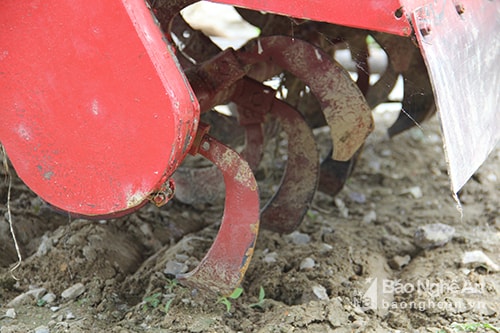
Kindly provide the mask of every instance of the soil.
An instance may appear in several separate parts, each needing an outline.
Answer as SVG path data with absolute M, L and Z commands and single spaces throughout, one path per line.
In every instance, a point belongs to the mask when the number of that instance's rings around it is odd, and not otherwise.
M 0 318 L 0 332 L 66 332 L 345 332 L 440 332 L 459 332 L 458 323 L 500 326 L 500 274 L 486 264 L 462 265 L 462 258 L 467 251 L 480 250 L 494 262 L 500 264 L 500 167 L 500 150 L 496 149 L 459 194 L 464 214 L 462 218 L 450 191 L 437 118 L 392 139 L 387 138 L 385 130 L 395 112 L 375 112 L 378 127 L 368 140 L 356 169 L 344 188 L 335 198 L 318 191 L 311 208 L 297 231 L 289 235 L 282 235 L 264 230 L 260 232 L 254 256 L 243 283 L 244 294 L 230 302 L 229 312 L 217 296 L 179 286 L 166 271 L 167 265 L 183 263 L 190 269 L 201 259 L 216 235 L 222 207 L 218 205 L 194 208 L 175 201 L 160 209 L 149 205 L 136 213 L 120 219 L 104 221 L 75 220 L 52 211 L 14 175 L 9 205 L 23 260 L 18 269 L 8 269 L 18 260 L 7 221 L 7 206 L 1 205 L 1 234 L 0 314 L 11 314 Z M 454 236 L 445 245 L 422 249 L 416 246 L 415 233 L 420 226 L 438 223 L 455 227 Z M 67 298 L 61 296 L 64 290 L 78 283 L 83 284 L 83 293 Z M 0 191 L 1 202 L 7 202 L 8 182 L 2 181 Z M 56 299 L 40 300 L 46 293 L 53 293 Z M 258 296 L 262 288 L 266 294 L 260 302 Z

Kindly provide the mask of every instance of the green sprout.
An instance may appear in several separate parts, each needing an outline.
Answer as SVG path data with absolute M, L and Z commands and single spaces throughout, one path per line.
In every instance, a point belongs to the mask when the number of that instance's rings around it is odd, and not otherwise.
M 216 303 L 218 304 L 219 303 L 224 304 L 228 313 L 230 312 L 232 305 L 231 300 L 235 300 L 239 298 L 243 292 L 243 288 L 239 287 L 235 289 L 232 294 L 226 297 L 227 296 L 223 296 L 219 297 Z
M 306 212 L 307 217 L 313 221 L 317 221 L 316 220 L 318 216 L 318 212 L 316 211 L 314 211 L 310 209 Z
M 249 307 L 253 308 L 257 307 L 261 309 L 263 309 L 263 305 L 265 298 L 265 291 L 263 287 L 261 285 L 259 292 L 258 302 L 254 303 L 249 305 Z
M 41 298 L 37 300 L 36 304 L 38 307 L 42 307 L 46 305 L 47 301 L 45 299 Z
M 491 331 L 499 333 L 500 329 L 490 324 L 486 323 L 466 323 L 462 324 L 456 323 L 454 323 L 450 326 L 457 332 L 477 332 L 479 328 L 480 329 L 491 330 Z
M 160 304 L 161 302 L 160 298 L 162 294 L 162 293 L 159 292 L 147 297 L 146 297 L 143 299 L 144 303 L 145 303 L 143 307 L 143 311 L 146 311 L 149 307 L 155 309 L 153 308 L 157 308 Z
M 174 288 L 178 286 L 179 284 L 178 280 L 174 278 L 175 279 L 167 279 L 167 286 L 166 284 L 165 288 L 170 294 L 172 292 Z
M 165 305 L 164 310 L 165 314 L 167 314 L 169 312 L 171 305 L 175 298 L 170 298 L 172 299 L 169 299 Z

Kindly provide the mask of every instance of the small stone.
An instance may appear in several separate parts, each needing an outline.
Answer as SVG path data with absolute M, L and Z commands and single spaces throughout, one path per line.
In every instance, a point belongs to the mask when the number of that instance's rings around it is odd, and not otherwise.
M 31 295 L 27 293 L 23 293 L 17 296 L 9 302 L 7 303 L 6 307 L 13 308 L 15 308 L 21 306 L 21 305 L 29 303 L 33 301 L 33 299 Z
M 34 333 L 50 333 L 50 331 L 48 327 L 41 325 L 43 326 L 37 326 L 39 327 L 35 328 Z
M 74 314 L 70 311 L 69 310 L 66 314 L 65 319 L 67 320 L 71 320 L 76 318 Z
M 85 286 L 81 283 L 76 283 L 76 284 L 68 288 L 62 292 L 61 297 L 68 300 L 76 299 L 79 296 L 84 293 L 85 289 Z
M 336 206 L 339 210 L 340 214 L 343 218 L 348 218 L 349 216 L 349 211 L 342 199 L 338 198 L 334 198 L 334 202 Z
M 496 175 L 492 173 L 491 173 L 487 175 L 486 178 L 489 181 L 494 183 L 498 181 L 496 180 L 498 180 Z
M 303 259 L 300 264 L 300 270 L 309 270 L 313 268 L 314 268 L 315 264 L 315 260 L 309 257 Z
M 320 285 L 316 285 L 312 287 L 312 288 L 314 295 L 320 300 L 327 300 L 329 299 L 326 288 L 324 286 Z
M 54 293 L 50 293 L 50 292 L 46 294 L 41 298 L 45 303 L 49 304 L 52 304 L 56 299 L 56 295 Z
M 311 239 L 309 235 L 307 234 L 302 233 L 298 231 L 295 231 L 293 232 L 287 236 L 286 236 L 293 244 L 298 245 L 308 244 L 309 243 Z
M 322 243 L 320 246 L 320 253 L 324 254 L 327 253 L 333 249 L 333 246 L 329 244 L 325 243 Z
M 388 263 L 391 268 L 395 270 L 399 270 L 408 264 L 411 260 L 411 259 L 410 255 L 401 256 L 397 255 L 396 255 L 391 259 L 390 259 Z
M 188 268 L 188 266 L 184 263 L 179 262 L 170 260 L 172 261 L 170 261 L 167 262 L 166 267 L 164 271 L 165 274 L 176 275 L 178 274 L 187 272 Z
M 263 261 L 267 263 L 272 263 L 276 262 L 276 257 L 277 259 L 278 253 L 276 252 L 271 252 L 269 253 L 268 253 L 264 256 Z
M 406 189 L 401 192 L 401 194 L 410 194 L 416 199 L 422 198 L 423 196 L 423 194 L 421 189 L 419 186 L 415 186 Z
M 30 290 L 26 293 L 32 296 L 37 300 L 41 298 L 45 295 L 46 291 L 46 289 L 44 288 L 35 288 Z
M 350 192 L 349 195 L 350 199 L 355 202 L 361 204 L 366 202 L 366 197 L 363 193 L 355 192 Z
M 48 235 L 43 235 L 41 238 L 40 244 L 36 252 L 35 256 L 37 256 L 41 257 L 46 255 L 52 248 L 52 239 L 47 236 Z
M 11 318 L 14 319 L 18 316 L 17 315 L 14 308 L 10 308 L 6 310 L 5 317 Z
M 483 252 L 479 250 L 474 251 L 469 251 L 465 253 L 462 259 L 462 264 L 468 267 L 477 268 L 482 266 L 491 272 L 500 272 L 500 266 L 494 262 Z
M 452 239 L 455 232 L 455 228 L 451 226 L 444 224 L 438 223 L 418 227 L 416 231 L 414 237 L 414 242 L 416 246 L 423 249 L 427 249 L 442 246 L 449 242 Z
M 368 224 L 369 223 L 376 221 L 377 217 L 376 212 L 373 210 L 369 210 L 363 217 L 363 222 Z

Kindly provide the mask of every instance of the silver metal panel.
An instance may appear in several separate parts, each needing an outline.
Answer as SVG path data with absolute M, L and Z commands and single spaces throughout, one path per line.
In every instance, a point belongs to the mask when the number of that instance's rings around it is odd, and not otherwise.
M 500 0 L 467 0 L 461 1 L 433 0 L 419 7 L 411 8 L 411 1 L 405 1 L 409 6 L 405 8 L 411 15 L 418 42 L 427 65 L 435 96 L 441 123 L 444 145 L 453 192 L 457 193 L 484 161 L 500 139 Z

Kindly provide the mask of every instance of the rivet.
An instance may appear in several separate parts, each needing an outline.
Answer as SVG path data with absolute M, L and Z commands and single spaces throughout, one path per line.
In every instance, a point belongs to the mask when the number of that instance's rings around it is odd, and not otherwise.
M 210 148 L 210 143 L 206 141 L 204 141 L 201 146 L 201 147 L 204 151 L 208 151 Z

